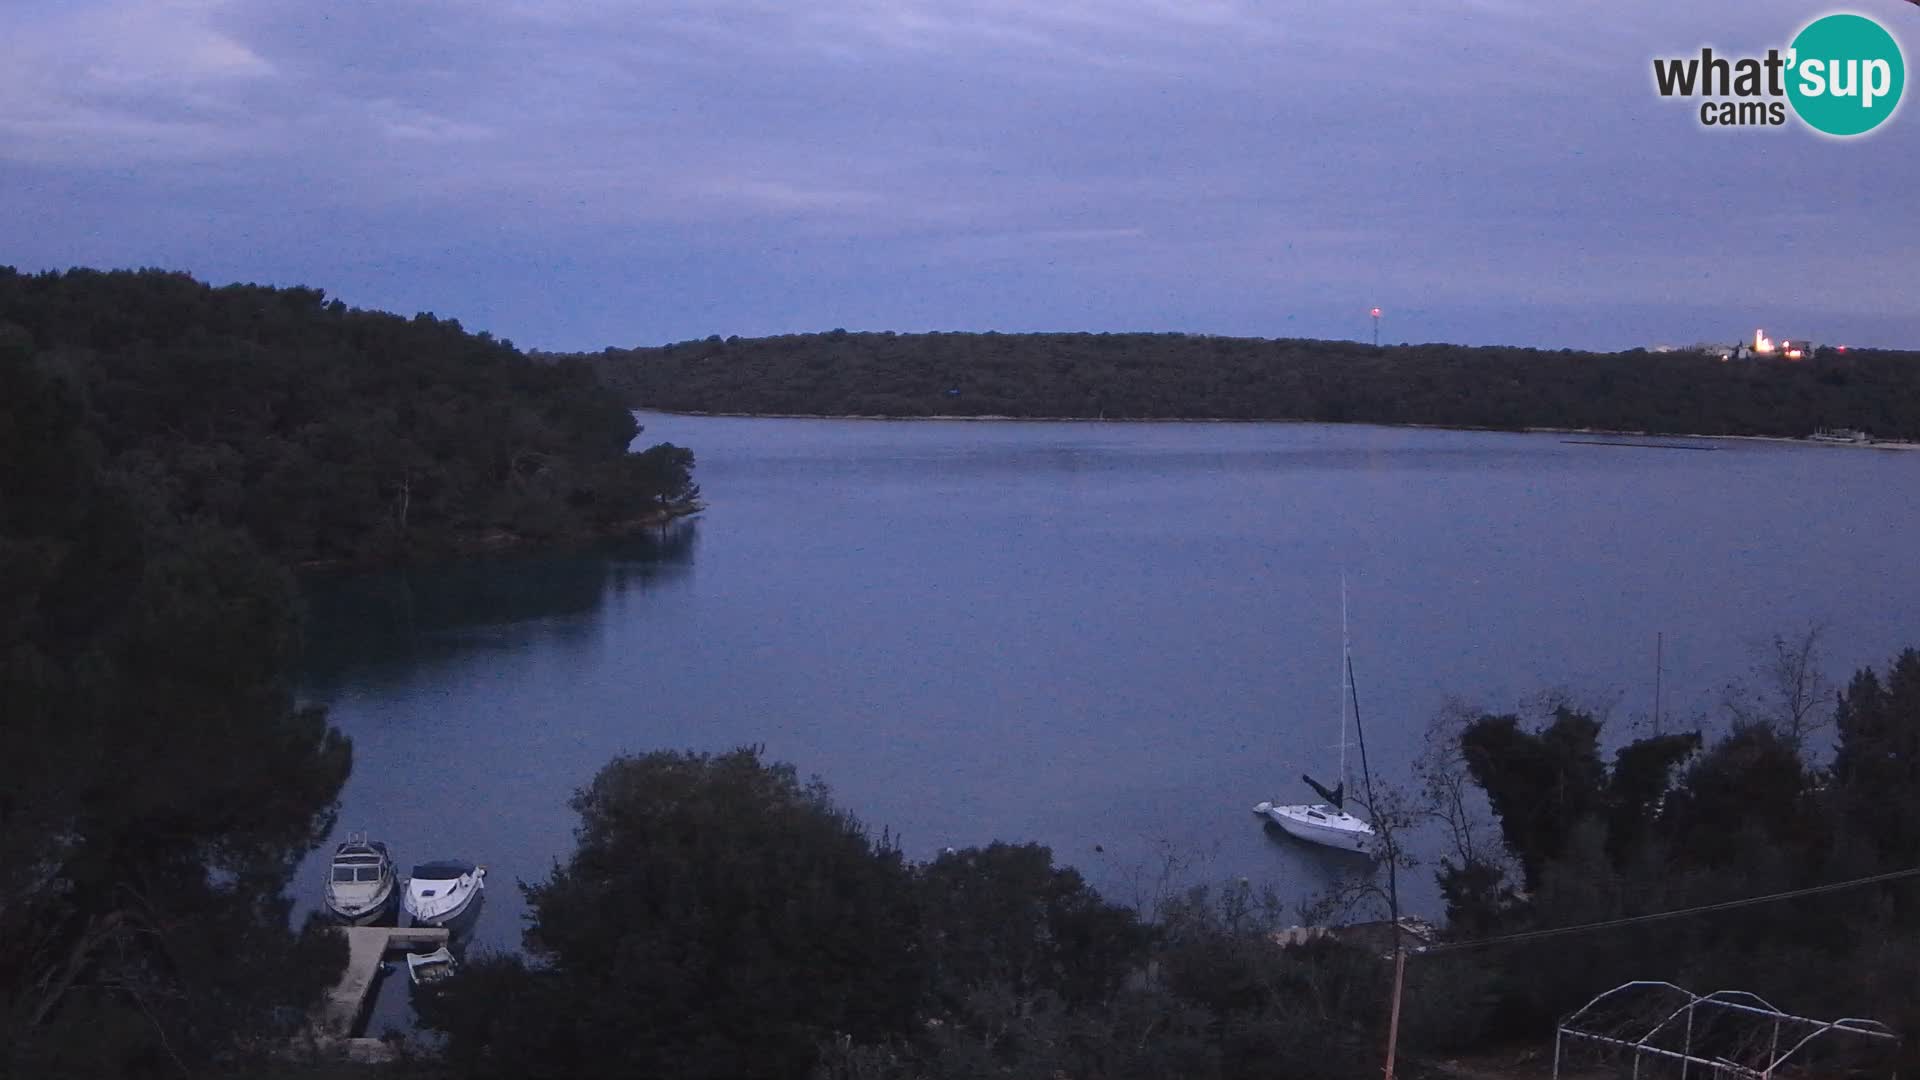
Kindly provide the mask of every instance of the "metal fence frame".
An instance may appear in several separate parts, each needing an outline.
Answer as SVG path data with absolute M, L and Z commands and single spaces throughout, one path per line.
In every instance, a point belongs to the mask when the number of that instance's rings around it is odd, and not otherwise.
M 1624 983 L 1597 996 L 1562 1020 L 1556 1030 L 1553 1077 L 1559 1080 L 1568 1041 L 1587 1041 L 1632 1054 L 1632 1080 L 1639 1080 L 1643 1061 L 1680 1062 L 1680 1080 L 1736 1077 L 1745 1080 L 1775 1080 L 1775 1073 L 1817 1040 L 1831 1037 L 1885 1040 L 1897 1048 L 1901 1038 L 1879 1021 L 1855 1017 L 1824 1021 L 1786 1013 L 1759 996 L 1745 991 L 1721 991 L 1699 996 L 1668 982 L 1647 980 Z M 1696 1022 L 1705 1014 L 1710 1022 L 1720 1012 L 1744 1024 L 1741 1057 L 1695 1053 Z M 1626 1019 L 1603 1031 L 1607 1007 L 1623 1004 L 1630 1006 Z M 1632 1009 L 1634 998 L 1645 999 L 1642 1009 Z M 1672 1044 L 1675 1033 L 1679 1036 L 1677 1050 Z

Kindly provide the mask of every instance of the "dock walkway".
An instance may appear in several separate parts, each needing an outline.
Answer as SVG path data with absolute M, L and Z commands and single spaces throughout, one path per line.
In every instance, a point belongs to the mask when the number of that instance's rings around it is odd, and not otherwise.
M 328 991 L 312 1020 L 312 1033 L 319 1040 L 350 1039 L 365 1010 L 385 955 L 394 950 L 434 949 L 449 942 L 449 932 L 446 928 L 340 927 L 334 930 L 345 937 L 349 948 L 349 959 L 339 983 Z

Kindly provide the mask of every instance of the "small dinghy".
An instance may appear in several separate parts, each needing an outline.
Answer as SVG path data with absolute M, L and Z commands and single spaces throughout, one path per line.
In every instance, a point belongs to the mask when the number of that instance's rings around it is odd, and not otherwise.
M 326 907 L 336 917 L 351 924 L 361 925 L 376 921 L 391 910 L 396 890 L 396 880 L 392 860 L 384 843 L 368 841 L 365 833 L 349 833 L 346 841 L 338 845 L 332 860 L 325 892 Z
M 410 979 L 415 986 L 432 985 L 452 975 L 456 968 L 455 958 L 447 947 L 443 946 L 428 953 L 407 954 L 406 961 Z
M 405 889 L 404 908 L 415 926 L 446 926 L 468 911 L 484 888 L 485 868 L 461 861 L 438 861 L 415 866 Z

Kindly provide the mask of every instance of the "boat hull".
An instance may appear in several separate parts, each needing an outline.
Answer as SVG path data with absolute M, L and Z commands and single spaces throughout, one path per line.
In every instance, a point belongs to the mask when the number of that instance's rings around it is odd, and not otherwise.
M 410 954 L 407 958 L 408 975 L 415 986 L 429 986 L 452 975 L 456 966 L 453 954 L 444 946 L 431 953 L 421 954 Z
M 331 894 L 326 899 L 326 907 L 330 915 L 337 920 L 348 925 L 361 926 L 371 925 L 393 915 L 397 906 L 398 892 L 393 879 L 389 877 L 384 888 L 370 904 L 365 906 L 345 904 Z
M 1320 815 L 1317 821 L 1313 808 L 1298 806 L 1268 806 L 1263 812 L 1264 816 L 1292 836 L 1303 841 L 1340 850 L 1370 855 L 1374 849 L 1376 837 L 1371 828 L 1355 819 L 1348 817 L 1345 823 Z
M 411 884 L 404 898 L 403 905 L 413 926 L 455 928 L 466 916 L 476 911 L 476 906 L 484 891 L 485 870 L 477 870 L 470 878 L 460 882 L 435 882 L 435 891 L 441 899 L 429 906 L 416 896 Z M 452 893 L 452 903 L 445 903 L 448 893 Z
M 365 925 L 377 922 L 393 913 L 398 900 L 399 884 L 388 849 L 384 843 L 367 840 L 365 833 L 349 833 L 347 840 L 338 845 L 328 871 L 328 880 L 323 893 L 324 906 L 333 918 L 351 925 Z
M 469 895 L 456 906 L 444 912 L 422 915 L 415 911 L 409 910 L 408 914 L 412 925 L 423 927 L 446 927 L 457 922 L 471 910 L 474 902 L 474 895 Z

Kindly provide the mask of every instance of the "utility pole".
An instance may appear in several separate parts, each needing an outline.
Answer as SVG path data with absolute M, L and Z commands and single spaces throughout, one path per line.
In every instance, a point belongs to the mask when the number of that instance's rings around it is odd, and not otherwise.
M 1371 772 L 1367 759 L 1363 724 L 1360 720 L 1356 686 L 1353 677 L 1350 653 L 1346 658 L 1347 681 L 1352 698 L 1364 777 L 1367 790 L 1368 810 L 1378 834 L 1385 844 L 1388 873 L 1388 897 L 1394 961 L 1394 980 L 1391 1000 L 1388 1039 L 1385 1058 L 1384 1080 L 1394 1080 L 1399 1018 L 1405 967 L 1405 950 L 1397 890 L 1397 846 L 1392 823 L 1387 821 L 1379 808 L 1371 782 Z
M 1402 932 L 1396 916 L 1392 930 L 1394 935 L 1394 975 L 1391 1004 L 1388 1039 L 1384 1069 L 1384 1080 L 1394 1080 L 1398 1030 L 1406 954 L 1402 940 Z

